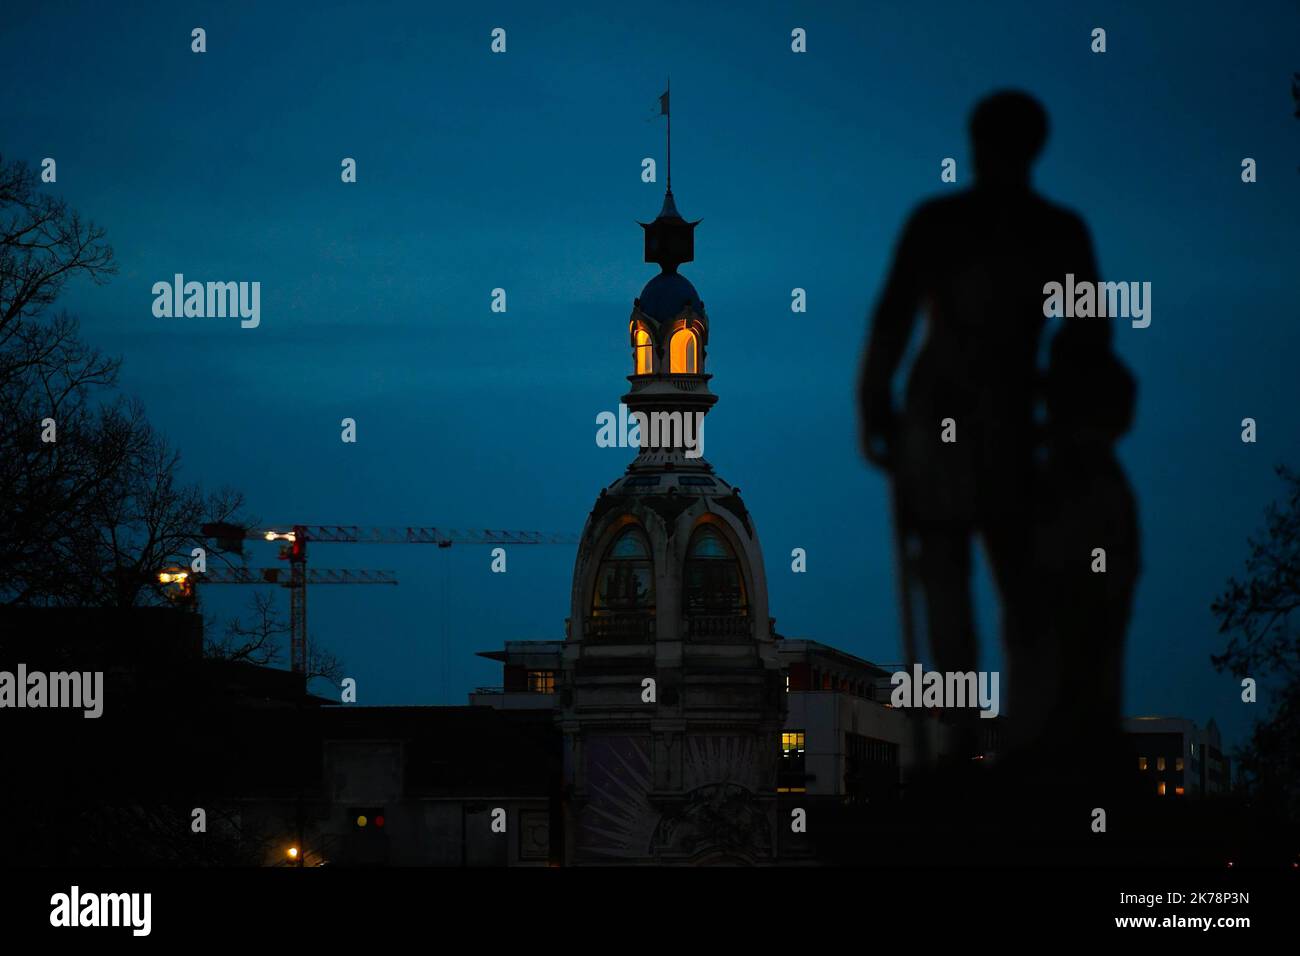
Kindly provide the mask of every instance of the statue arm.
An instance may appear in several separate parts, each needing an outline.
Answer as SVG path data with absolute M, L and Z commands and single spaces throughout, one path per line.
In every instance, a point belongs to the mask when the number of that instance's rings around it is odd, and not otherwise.
M 915 326 L 916 316 L 923 292 L 921 243 L 918 216 L 914 215 L 905 228 L 897 247 L 884 288 L 873 314 L 869 336 L 859 369 L 857 395 L 858 400 L 860 436 L 865 456 L 876 465 L 886 466 L 894 438 L 894 412 L 892 406 L 892 382 Z

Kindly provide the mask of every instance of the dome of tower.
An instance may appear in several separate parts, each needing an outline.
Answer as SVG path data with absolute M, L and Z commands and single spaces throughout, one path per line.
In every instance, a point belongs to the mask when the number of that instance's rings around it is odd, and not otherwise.
M 704 312 L 703 303 L 691 282 L 678 272 L 662 272 L 650 280 L 643 289 L 638 300 L 639 307 L 643 313 L 660 322 L 674 319 L 688 304 L 693 311 L 702 316 Z
M 737 489 L 709 470 L 673 468 L 636 468 L 611 483 L 598 497 L 584 529 L 574 572 L 571 634 L 589 645 L 637 637 L 647 642 L 684 639 L 698 643 L 769 643 L 773 638 L 767 610 L 767 589 L 762 552 L 754 522 Z

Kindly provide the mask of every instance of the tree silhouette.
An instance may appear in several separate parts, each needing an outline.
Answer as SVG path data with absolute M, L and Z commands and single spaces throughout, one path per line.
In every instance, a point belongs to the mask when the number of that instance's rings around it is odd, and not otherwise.
M 0 160 L 0 497 L 5 517 L 0 523 L 0 603 L 126 607 L 166 601 L 156 582 L 156 572 L 170 564 L 189 563 L 203 522 L 230 520 L 242 506 L 241 495 L 226 489 L 211 495 L 179 480 L 179 454 L 149 424 L 141 405 L 114 392 L 120 362 L 82 341 L 75 317 L 49 311 L 70 279 L 80 277 L 103 283 L 117 270 L 104 232 L 43 190 L 34 171 L 22 163 Z
M 249 624 L 237 617 L 228 622 L 224 637 L 206 642 L 205 651 L 211 658 L 268 666 L 283 661 L 284 645 L 291 630 L 290 623 L 277 611 L 275 600 L 270 594 L 256 591 L 248 604 Z M 323 678 L 338 686 L 343 676 L 343 664 L 334 654 L 322 649 L 314 642 L 310 642 L 306 664 L 306 679 L 308 683 L 315 678 Z
M 106 243 L 103 229 L 81 219 L 77 212 L 69 209 L 64 201 L 42 190 L 36 172 L 21 161 L 6 162 L 0 155 L 0 347 L 8 343 L 8 337 L 26 319 L 42 314 L 56 299 L 69 279 L 81 275 L 101 284 L 117 271 L 111 247 Z
M 1287 488 L 1283 505 L 1270 504 L 1266 510 L 1264 534 L 1249 540 L 1250 553 L 1246 563 L 1247 580 L 1230 579 L 1223 594 L 1211 605 L 1222 633 L 1231 635 L 1223 654 L 1211 656 L 1214 666 L 1239 678 L 1252 677 L 1276 704 L 1255 725 L 1249 745 L 1240 752 L 1239 761 L 1248 785 L 1260 799 L 1300 822 L 1300 673 L 1300 602 L 1300 473 L 1279 466 L 1277 472 Z

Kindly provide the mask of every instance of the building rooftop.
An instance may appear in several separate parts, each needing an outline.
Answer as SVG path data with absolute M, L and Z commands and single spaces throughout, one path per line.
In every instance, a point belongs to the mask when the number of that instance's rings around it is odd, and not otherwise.
M 781 654 L 785 658 L 806 656 L 832 660 L 842 665 L 867 670 L 875 676 L 889 676 L 898 667 L 892 668 L 871 662 L 839 649 L 816 641 L 798 638 L 782 638 L 777 645 Z

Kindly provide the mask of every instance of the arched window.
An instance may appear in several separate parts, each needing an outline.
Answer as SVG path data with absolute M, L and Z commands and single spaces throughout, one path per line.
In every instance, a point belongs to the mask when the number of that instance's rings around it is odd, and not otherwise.
M 593 615 L 597 616 L 627 612 L 652 612 L 655 605 L 653 566 L 649 544 L 643 532 L 636 527 L 629 527 L 609 547 L 598 571 L 593 599 Z
M 681 328 L 673 335 L 670 341 L 670 371 L 675 374 L 682 373 L 695 373 L 699 372 L 698 363 L 698 340 L 694 331 L 687 328 Z
M 739 562 L 723 535 L 706 523 L 698 529 L 690 542 L 685 565 L 684 609 L 686 613 L 724 615 L 747 613 L 747 602 L 743 578 Z
M 634 333 L 635 375 L 647 375 L 653 373 L 653 341 L 648 331 L 641 326 L 637 326 Z

